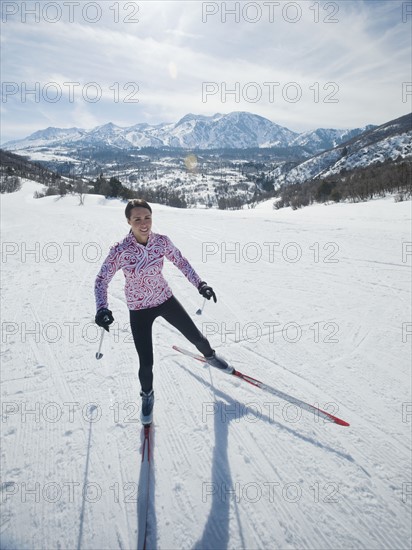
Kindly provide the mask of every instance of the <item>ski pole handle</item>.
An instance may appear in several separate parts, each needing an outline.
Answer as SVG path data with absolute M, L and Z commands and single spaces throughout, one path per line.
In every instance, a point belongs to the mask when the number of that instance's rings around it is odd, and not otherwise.
M 103 355 L 101 352 L 103 341 L 104 336 L 105 332 L 104 328 L 101 329 L 101 334 L 99 346 L 98 351 L 96 354 L 96 359 L 100 359 L 104 356 Z

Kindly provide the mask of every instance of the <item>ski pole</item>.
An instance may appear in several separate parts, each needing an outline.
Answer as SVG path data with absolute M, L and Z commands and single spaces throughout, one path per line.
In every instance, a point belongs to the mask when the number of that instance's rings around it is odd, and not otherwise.
M 99 346 L 98 352 L 96 354 L 96 359 L 100 359 L 104 356 L 103 355 L 101 352 L 102 346 L 105 330 L 103 327 L 101 330 L 101 334 Z
M 196 312 L 197 315 L 201 315 L 205 305 L 206 299 L 207 298 L 204 298 L 203 303 L 201 308 L 199 308 Z

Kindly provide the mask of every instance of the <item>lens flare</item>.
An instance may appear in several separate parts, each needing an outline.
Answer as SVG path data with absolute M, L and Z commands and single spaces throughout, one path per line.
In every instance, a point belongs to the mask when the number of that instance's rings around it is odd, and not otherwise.
M 185 157 L 185 165 L 188 171 L 193 171 L 197 168 L 198 162 L 197 158 L 195 155 L 191 154 Z

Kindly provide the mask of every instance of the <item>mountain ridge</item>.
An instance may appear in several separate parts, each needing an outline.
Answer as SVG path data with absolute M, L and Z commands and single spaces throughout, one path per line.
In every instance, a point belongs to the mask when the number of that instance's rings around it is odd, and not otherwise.
M 325 177 L 340 173 L 344 170 L 351 170 L 355 168 L 361 168 L 382 162 L 389 159 L 394 160 L 398 158 L 412 158 L 412 113 L 407 114 L 370 129 L 357 136 L 355 136 L 335 147 L 324 151 L 298 164 L 292 168 L 280 166 L 273 170 L 271 174 L 275 181 L 277 186 L 300 183 L 321 177 Z
M 355 136 L 374 126 L 370 125 L 363 128 L 349 129 L 326 129 L 318 128 L 309 132 L 297 133 L 262 116 L 242 111 L 235 111 L 227 114 L 216 113 L 212 116 L 187 114 L 174 123 L 163 123 L 152 125 L 145 123 L 136 123 L 130 126 L 122 127 L 110 122 L 95 127 L 89 130 L 77 127 L 65 128 L 50 127 L 37 131 L 23 139 L 10 141 L 1 147 L 11 151 L 29 151 L 39 147 L 98 145 L 107 145 L 121 148 L 164 147 L 173 147 L 185 149 L 217 149 L 221 148 L 238 149 L 272 147 L 287 147 L 297 145 L 303 145 L 311 155 L 338 145 L 349 136 Z

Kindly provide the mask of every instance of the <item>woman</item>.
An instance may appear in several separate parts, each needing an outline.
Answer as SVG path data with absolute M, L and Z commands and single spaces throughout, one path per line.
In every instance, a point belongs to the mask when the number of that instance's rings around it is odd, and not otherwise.
M 129 233 L 123 240 L 112 247 L 100 270 L 95 282 L 96 312 L 95 322 L 107 331 L 114 320 L 112 313 L 108 308 L 107 293 L 108 284 L 118 270 L 122 269 L 126 279 L 125 292 L 127 303 L 130 313 L 130 321 L 133 338 L 139 358 L 139 378 L 141 386 L 142 406 L 141 421 L 146 425 L 152 422 L 154 398 L 153 385 L 153 363 L 152 326 L 155 319 L 160 315 L 183 334 L 203 354 L 210 365 L 230 372 L 234 371 L 223 358 L 218 357 L 208 341 L 197 328 L 183 307 L 174 296 L 162 273 L 164 257 L 173 262 L 196 288 L 203 297 L 216 303 L 216 296 L 212 288 L 202 281 L 189 263 L 166 235 L 152 233 L 152 210 L 149 204 L 141 199 L 135 199 L 128 202 L 125 211 L 127 221 L 131 228 Z

